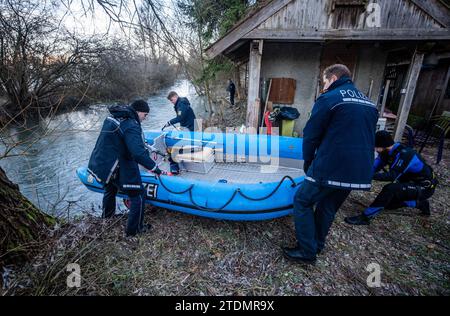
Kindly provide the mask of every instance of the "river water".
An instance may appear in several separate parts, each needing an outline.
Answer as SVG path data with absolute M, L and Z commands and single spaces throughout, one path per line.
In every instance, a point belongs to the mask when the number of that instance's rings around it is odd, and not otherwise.
M 97 215 L 101 215 L 101 203 L 102 195 L 87 190 L 78 179 L 75 172 L 78 167 L 86 166 L 104 120 L 108 116 L 107 104 L 97 104 L 81 110 L 59 115 L 50 120 L 32 124 L 34 128 L 30 130 L 13 126 L 2 132 L 9 136 L 13 135 L 14 141 L 26 141 L 26 145 L 18 146 L 17 153 L 28 147 L 30 139 L 36 140 L 27 151 L 28 156 L 17 156 L 0 160 L 0 166 L 4 169 L 11 181 L 18 184 L 22 193 L 41 209 L 49 214 L 61 216 L 73 216 L 87 213 Z M 144 130 L 159 130 L 167 121 L 175 116 L 173 105 L 165 98 L 170 90 L 177 91 L 180 96 L 187 96 L 198 119 L 205 116 L 205 99 L 195 94 L 195 90 L 188 80 L 179 80 L 172 86 L 149 98 L 150 114 L 142 124 Z M 118 208 L 123 208 L 118 198 Z

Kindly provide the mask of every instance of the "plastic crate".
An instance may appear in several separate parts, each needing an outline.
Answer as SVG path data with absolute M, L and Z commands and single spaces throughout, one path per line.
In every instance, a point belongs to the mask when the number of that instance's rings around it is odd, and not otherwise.
M 189 152 L 173 156 L 173 160 L 180 164 L 179 165 L 181 170 L 185 170 L 189 172 L 194 172 L 198 173 L 207 174 L 211 170 L 215 163 L 214 149 L 208 147 L 204 147 L 202 151 Z

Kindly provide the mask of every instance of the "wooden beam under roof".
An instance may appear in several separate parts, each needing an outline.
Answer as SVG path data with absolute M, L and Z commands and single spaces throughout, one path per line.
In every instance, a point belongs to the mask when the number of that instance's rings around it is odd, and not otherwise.
M 215 43 L 206 49 L 206 54 L 208 58 L 213 58 L 220 54 L 233 44 L 243 37 L 247 33 L 255 28 L 271 16 L 273 15 L 293 0 L 273 0 L 254 14 L 248 17 L 241 23 L 237 25 L 230 31 L 226 35 L 221 38 Z
M 450 40 L 450 33 L 448 29 L 379 29 L 353 30 L 349 29 L 327 30 L 283 30 L 277 29 L 273 30 L 255 29 L 244 36 L 245 39 L 286 40 L 316 41 L 325 40 L 349 40 L 372 41 L 380 40 L 381 41 L 388 41 L 411 40 L 415 41 L 426 40 Z

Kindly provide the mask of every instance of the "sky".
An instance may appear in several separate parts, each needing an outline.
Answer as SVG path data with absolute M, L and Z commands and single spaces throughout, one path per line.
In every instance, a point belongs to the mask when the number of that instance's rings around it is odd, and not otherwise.
M 76 34 L 95 35 L 102 35 L 108 32 L 111 33 L 120 33 L 121 29 L 118 23 L 113 23 L 108 15 L 101 6 L 99 6 L 96 2 L 93 10 L 88 10 L 86 12 L 82 5 L 82 0 L 78 0 L 71 2 L 69 6 L 60 6 L 59 15 L 63 20 L 64 24 L 69 30 L 78 33 Z M 90 1 L 84 1 L 86 4 Z M 68 14 L 68 7 L 70 11 Z
M 97 3 L 106 0 L 44 0 L 59 3 L 59 8 L 57 11 L 57 15 L 61 20 L 64 27 L 79 37 L 89 37 L 104 38 L 110 40 L 118 40 L 128 44 L 137 45 L 135 48 L 140 50 L 145 54 L 149 53 L 150 47 L 135 35 L 136 25 L 139 21 L 135 12 L 146 0 L 122 0 L 125 5 L 122 9 L 121 14 L 121 20 L 134 23 L 131 27 L 127 27 L 127 23 L 120 23 L 114 22 L 102 6 Z M 176 6 L 176 0 L 152 0 L 155 5 L 162 8 L 157 15 L 164 21 L 166 28 L 179 27 L 179 22 L 174 16 L 174 9 Z M 189 45 L 181 45 L 178 46 L 178 52 L 184 54 L 189 55 Z M 163 42 L 158 49 L 167 53 L 167 48 Z M 177 41 L 181 42 L 187 39 L 178 33 Z M 120 4 L 121 0 L 109 0 L 108 3 Z M 113 15 L 119 12 L 119 6 L 115 6 Z M 167 55 L 163 53 L 171 61 L 173 57 L 172 52 Z M 95 4 L 92 10 L 91 4 Z
M 107 33 L 123 35 L 124 30 L 119 24 L 113 22 L 108 14 L 96 1 L 86 0 L 60 0 L 64 5 L 60 5 L 59 14 L 58 14 L 63 20 L 64 24 L 69 30 L 74 31 L 79 34 L 94 35 L 102 35 Z M 121 18 L 126 21 L 132 21 L 136 22 L 137 18 L 134 14 L 135 10 L 144 0 L 124 0 L 125 5 L 122 9 Z M 170 9 L 173 5 L 173 0 L 158 0 L 164 8 L 163 14 L 170 14 Z M 89 4 L 94 3 L 94 10 L 86 10 L 91 8 Z M 119 13 L 119 6 L 117 6 L 114 11 Z M 119 0 L 111 1 L 118 4 Z M 67 13 L 67 8 L 70 8 L 70 13 Z

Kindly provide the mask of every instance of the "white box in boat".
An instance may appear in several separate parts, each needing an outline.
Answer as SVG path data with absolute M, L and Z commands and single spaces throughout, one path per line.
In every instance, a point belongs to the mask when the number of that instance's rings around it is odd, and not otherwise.
M 208 147 L 204 147 L 203 150 L 191 152 L 184 153 L 175 155 L 172 153 L 173 160 L 179 163 L 180 169 L 185 170 L 189 172 L 193 172 L 206 174 L 211 170 L 215 163 L 214 150 Z
M 377 122 L 376 129 L 377 131 L 382 130 L 386 130 L 386 126 L 387 120 L 386 118 L 379 118 Z
M 206 174 L 211 170 L 214 165 L 214 161 L 212 162 L 198 162 L 184 161 L 180 163 L 180 166 L 181 170 L 185 170 L 189 172 L 194 172 L 199 173 Z

